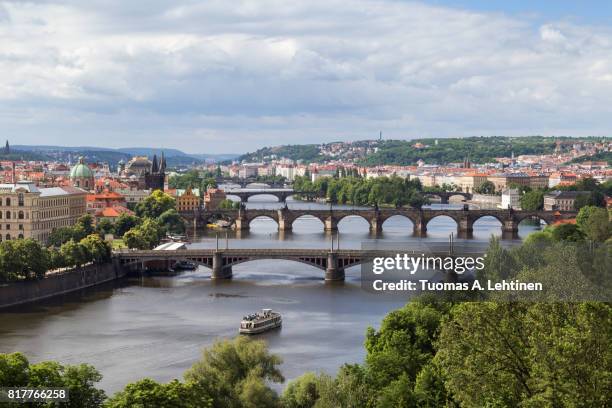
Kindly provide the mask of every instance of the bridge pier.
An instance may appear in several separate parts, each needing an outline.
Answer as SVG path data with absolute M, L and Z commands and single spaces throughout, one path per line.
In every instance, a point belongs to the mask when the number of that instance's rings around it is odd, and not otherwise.
M 427 222 L 423 217 L 419 217 L 414 221 L 413 226 L 413 235 L 419 237 L 425 237 L 427 234 Z
M 324 226 L 324 230 L 327 232 L 337 231 L 338 229 L 337 221 L 334 217 L 330 216 L 325 219 Z
M 281 231 L 291 231 L 292 229 L 292 222 L 286 214 L 287 210 L 283 209 L 279 210 L 278 211 L 278 230 Z
M 509 220 L 505 220 L 502 224 L 502 238 L 505 239 L 516 239 L 519 237 L 518 232 L 518 223 L 513 219 L 507 219 Z
M 244 218 L 236 218 L 235 221 L 235 227 L 236 231 L 242 231 L 249 230 L 250 227 L 249 224 L 248 220 Z
M 231 279 L 232 275 L 232 266 L 223 266 L 223 257 L 221 252 L 215 252 L 213 256 L 213 265 L 212 270 L 211 279 Z
M 378 235 L 382 233 L 382 226 L 383 222 L 379 217 L 375 217 L 371 219 L 370 220 L 370 232 L 374 234 Z
M 345 275 L 344 269 L 340 269 L 338 266 L 338 257 L 337 253 L 329 252 L 327 259 L 327 265 L 325 273 L 325 281 L 344 281 Z
M 458 237 L 463 238 L 471 238 L 473 235 L 473 221 L 468 218 L 467 216 L 464 216 L 459 219 L 458 224 L 457 233 Z

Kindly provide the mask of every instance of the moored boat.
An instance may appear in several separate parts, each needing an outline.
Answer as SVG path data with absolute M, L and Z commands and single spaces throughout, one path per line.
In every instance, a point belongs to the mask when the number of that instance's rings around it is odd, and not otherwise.
M 282 326 L 282 319 L 281 314 L 270 309 L 262 309 L 262 311 L 242 317 L 243 319 L 240 324 L 239 334 L 257 334 Z

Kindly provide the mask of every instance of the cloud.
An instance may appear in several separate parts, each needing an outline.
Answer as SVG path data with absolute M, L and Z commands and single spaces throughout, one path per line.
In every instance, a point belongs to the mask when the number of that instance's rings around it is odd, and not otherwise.
M 149 145 L 175 147 L 202 152 L 242 151 L 269 144 L 314 142 L 373 137 L 382 129 L 385 136 L 399 138 L 507 134 L 609 134 L 612 99 L 612 32 L 609 28 L 550 21 L 540 25 L 527 18 L 431 6 L 414 2 L 359 0 L 251 0 L 198 2 L 154 0 L 146 2 L 60 0 L 31 2 L 0 2 L 0 129 L 13 143 L 82 144 L 117 146 Z

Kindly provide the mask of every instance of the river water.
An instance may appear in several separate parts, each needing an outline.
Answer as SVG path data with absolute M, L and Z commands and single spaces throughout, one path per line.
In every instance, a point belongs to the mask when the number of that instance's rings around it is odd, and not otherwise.
M 0 312 L 0 353 L 23 351 L 32 362 L 52 359 L 69 364 L 85 362 L 93 365 L 105 376 L 100 384 L 110 395 L 130 382 L 147 376 L 163 382 L 179 377 L 199 358 L 202 348 L 211 345 L 215 339 L 234 337 L 243 315 L 269 306 L 283 314 L 283 329 L 257 336 L 268 341 L 271 351 L 283 357 L 282 372 L 288 380 L 308 371 L 334 373 L 342 363 L 360 362 L 364 359 L 363 340 L 367 326 L 377 327 L 386 314 L 406 303 L 407 298 L 370 294 L 360 289 L 359 266 L 347 270 L 345 283 L 328 284 L 323 281 L 323 271 L 297 262 L 260 260 L 234 266 L 232 281 L 216 282 L 210 281 L 210 271 L 204 268 L 174 276 L 157 276 L 128 279 L 45 301 Z M 231 247 L 328 248 L 331 236 L 324 233 L 322 223 L 315 218 L 303 217 L 296 221 L 292 232 L 279 235 L 274 221 L 266 218 L 254 220 L 249 233 L 242 233 L 239 238 L 231 231 L 226 242 Z M 341 248 L 360 248 L 363 242 L 374 239 L 382 241 L 411 241 L 416 243 L 445 241 L 457 226 L 450 218 L 438 217 L 429 223 L 427 238 L 413 238 L 411 221 L 395 216 L 385 222 L 383 234 L 375 239 L 369 234 L 367 221 L 357 217 L 348 217 L 339 224 Z M 473 242 L 487 241 L 492 234 L 501 235 L 500 222 L 491 218 L 483 218 L 475 224 Z M 215 232 L 202 232 L 192 238 L 192 247 L 215 247 Z M 266 196 L 252 197 L 248 207 L 275 208 L 280 204 L 268 202 Z M 289 202 L 289 208 L 326 207 L 322 204 Z M 523 237 L 538 227 L 521 224 L 518 235 Z M 221 236 L 220 245 L 226 246 L 225 234 Z

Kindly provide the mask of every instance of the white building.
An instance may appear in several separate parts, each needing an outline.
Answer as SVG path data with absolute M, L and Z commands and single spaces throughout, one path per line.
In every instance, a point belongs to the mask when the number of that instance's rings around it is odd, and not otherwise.
M 515 209 L 520 209 L 520 195 L 518 189 L 507 189 L 502 191 L 500 209 L 506 209 L 510 208 Z

